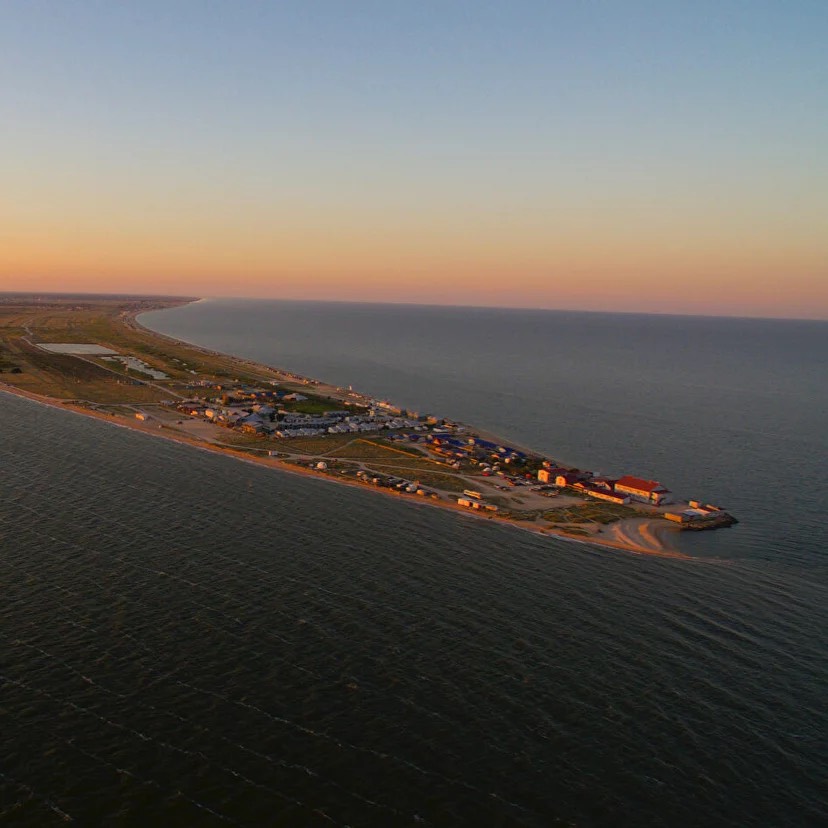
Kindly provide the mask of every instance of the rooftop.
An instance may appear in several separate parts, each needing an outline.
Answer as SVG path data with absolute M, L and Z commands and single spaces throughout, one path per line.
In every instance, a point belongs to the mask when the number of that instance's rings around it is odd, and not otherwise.
M 624 476 L 616 481 L 616 486 L 626 487 L 648 492 L 663 491 L 667 491 L 659 482 L 640 478 L 632 476 Z

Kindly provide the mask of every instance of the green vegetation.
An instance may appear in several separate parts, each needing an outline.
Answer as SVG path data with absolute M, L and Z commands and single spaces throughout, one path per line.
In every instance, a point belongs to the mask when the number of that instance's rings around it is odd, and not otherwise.
M 270 449 L 275 450 L 279 450 L 280 446 L 275 445 L 264 436 L 256 434 L 247 434 L 240 431 L 228 428 L 225 433 L 220 434 L 215 440 L 219 443 L 225 445 L 242 448 L 251 447 L 255 446 L 258 449 L 265 451 Z
M 538 519 L 540 513 L 536 511 L 526 511 L 510 509 L 504 509 L 497 513 L 499 517 L 506 519 L 532 522 Z
M 310 456 L 327 455 L 355 440 L 354 436 L 349 434 L 321 436 L 314 437 L 277 439 L 272 441 L 273 448 L 280 451 L 306 454 Z
M 395 467 L 408 469 L 412 473 L 416 471 L 431 472 L 441 474 L 463 474 L 453 469 L 442 466 L 427 458 L 407 458 L 402 456 L 394 459 L 382 458 L 369 459 L 365 461 L 375 467 L 380 468 L 390 464 Z
M 19 367 L 18 362 L 13 359 L 11 353 L 8 348 L 0 344 L 0 371 L 6 372 L 18 367 Z
M 438 488 L 446 491 L 460 493 L 470 486 L 469 482 L 455 474 L 430 471 L 424 471 L 416 470 L 416 474 L 411 468 L 401 466 L 397 467 L 388 465 L 364 464 L 368 468 L 384 476 L 399 477 L 410 480 L 418 480 L 424 488 Z
M 589 500 L 584 502 L 543 511 L 543 518 L 555 523 L 566 524 L 597 523 L 606 525 L 621 519 L 640 516 L 639 512 L 634 507 L 597 500 Z
M 328 454 L 333 457 L 346 457 L 354 459 L 385 459 L 391 462 L 398 462 L 402 458 L 422 460 L 424 456 L 421 452 L 401 449 L 378 440 L 354 437 L 347 445 Z
M 345 410 L 346 407 L 338 401 L 325 397 L 312 397 L 308 394 L 308 399 L 303 401 L 281 403 L 287 411 L 306 414 L 322 414 L 329 411 L 334 411 Z
M 203 394 L 203 390 L 186 387 L 196 378 L 190 371 L 198 372 L 198 378 L 220 381 L 227 376 L 252 385 L 283 379 L 280 373 L 263 366 L 259 369 L 231 357 L 202 351 L 192 346 L 163 338 L 134 324 L 129 314 L 179 303 L 174 300 L 50 297 L 33 302 L 10 296 L 0 299 L 0 368 L 6 381 L 21 389 L 61 399 L 77 399 L 95 402 L 144 402 L 179 395 L 188 396 Z M 120 364 L 69 355 L 51 354 L 36 347 L 31 343 L 88 342 L 108 347 L 119 353 L 133 355 L 169 375 L 170 379 L 157 381 L 125 369 Z M 18 365 L 24 373 L 14 376 L 9 371 Z M 168 394 L 151 386 L 149 382 L 171 390 Z
M 4 373 L 4 380 L 20 388 L 60 399 L 84 399 L 93 402 L 112 402 L 119 401 L 141 403 L 160 400 L 166 395 L 156 388 L 121 377 L 90 361 L 67 355 L 48 353 L 20 338 L 11 342 L 9 346 L 13 351 L 17 362 L 23 369 L 22 374 Z

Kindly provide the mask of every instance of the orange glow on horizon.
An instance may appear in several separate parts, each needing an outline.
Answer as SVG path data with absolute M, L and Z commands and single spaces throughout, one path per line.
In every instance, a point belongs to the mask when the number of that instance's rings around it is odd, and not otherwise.
M 122 211 L 98 217 L 88 208 L 68 217 L 42 209 L 27 217 L 0 210 L 0 290 L 122 292 L 477 305 L 828 318 L 828 244 L 817 227 L 801 223 L 782 236 L 770 232 L 774 217 L 767 216 L 763 227 L 749 222 L 724 224 L 721 216 L 690 211 L 683 222 L 647 210 L 642 213 L 580 208 L 554 215 L 537 209 L 502 215 L 483 209 L 457 217 L 444 212 L 354 210 L 349 214 L 310 209 L 289 214 L 248 212 L 139 214 L 134 207 L 126 214 Z

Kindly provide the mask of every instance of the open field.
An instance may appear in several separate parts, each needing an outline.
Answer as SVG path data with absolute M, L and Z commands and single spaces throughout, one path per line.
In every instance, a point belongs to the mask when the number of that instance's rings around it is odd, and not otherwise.
M 285 401 L 282 404 L 286 411 L 307 414 L 322 414 L 329 411 L 342 410 L 346 408 L 341 402 L 330 398 L 324 397 L 319 399 L 310 399 L 302 401 L 292 402 Z
M 413 458 L 399 457 L 395 458 L 381 457 L 376 458 L 368 458 L 364 462 L 369 463 L 373 466 L 388 465 L 392 465 L 403 468 L 408 468 L 414 470 L 420 469 L 437 473 L 451 474 L 469 476 L 463 471 L 458 471 L 428 458 Z
M 448 492 L 460 493 L 470 485 L 468 481 L 460 477 L 456 474 L 442 473 L 429 470 L 416 470 L 409 467 L 370 463 L 365 463 L 367 468 L 386 476 L 393 476 L 411 480 L 418 480 L 422 486 L 427 487 L 441 489 Z
M 10 369 L 3 374 L 3 380 L 23 390 L 45 394 L 61 399 L 78 399 L 93 402 L 132 402 L 139 403 L 157 401 L 169 395 L 155 387 L 135 382 L 111 372 L 89 360 L 67 355 L 49 353 L 32 345 L 25 338 L 18 338 L 7 342 L 8 355 L 4 361 L 11 363 L 20 369 L 20 373 L 10 373 Z
M 291 439 L 289 438 L 269 441 L 273 446 L 274 450 L 306 454 L 310 456 L 325 456 L 332 455 L 336 450 L 353 442 L 355 436 L 348 434 L 330 435 L 322 437 L 311 437 Z
M 405 459 L 425 460 L 425 456 L 417 450 L 406 450 L 397 448 L 374 439 L 352 437 L 350 442 L 339 449 L 330 452 L 328 456 L 368 460 L 387 459 L 390 463 Z
M 135 322 L 134 316 L 142 311 L 179 305 L 191 299 L 88 297 L 24 297 L 17 295 L 0 295 L 0 369 L 3 381 L 20 389 L 61 399 L 77 399 L 91 402 L 136 403 L 179 397 L 203 397 L 206 391 L 215 394 L 215 387 L 234 381 L 252 385 L 277 382 L 285 390 L 301 392 L 310 399 L 288 405 L 295 410 L 329 410 L 342 407 L 327 394 L 319 393 L 315 384 L 266 366 L 198 348 L 148 331 Z M 134 371 L 127 371 L 121 363 L 104 361 L 97 357 L 52 354 L 37 347 L 37 343 L 92 343 L 106 347 L 121 355 L 134 356 L 168 375 L 169 379 L 155 380 Z M 213 390 L 193 384 L 195 379 L 213 385 Z
M 568 524 L 584 524 L 588 523 L 609 524 L 623 519 L 641 517 L 641 512 L 634 507 L 621 504 L 615 504 L 598 500 L 589 500 L 582 503 L 569 505 L 558 508 L 545 510 L 542 515 L 544 519 L 551 523 Z
M 222 429 L 221 436 L 216 438 L 222 444 L 244 448 L 257 448 L 263 451 L 273 450 L 278 451 L 283 450 L 280 441 L 271 440 L 263 436 L 251 434 L 247 434 L 231 429 Z

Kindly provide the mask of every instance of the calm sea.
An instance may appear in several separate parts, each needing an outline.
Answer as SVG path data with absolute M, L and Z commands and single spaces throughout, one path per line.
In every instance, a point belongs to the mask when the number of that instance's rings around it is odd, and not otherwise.
M 309 303 L 214 301 L 144 316 L 141 321 L 164 333 L 391 398 L 411 408 L 457 417 L 584 467 L 654 476 L 678 492 L 720 501 L 743 521 L 732 529 L 682 539 L 693 561 L 648 558 L 545 538 L 319 481 L 288 476 L 0 394 L 0 668 L 3 726 L 0 736 L 0 821 L 12 825 L 310 825 L 817 826 L 826 821 L 826 702 L 828 603 L 825 517 L 828 325 L 820 323 Z

